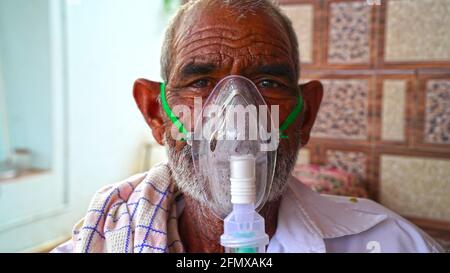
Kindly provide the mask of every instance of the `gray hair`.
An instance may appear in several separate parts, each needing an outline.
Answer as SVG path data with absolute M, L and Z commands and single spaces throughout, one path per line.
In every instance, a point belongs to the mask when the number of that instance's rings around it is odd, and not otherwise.
M 220 4 L 237 11 L 240 15 L 240 17 L 244 16 L 249 13 L 254 14 L 258 11 L 263 11 L 273 18 L 279 18 L 288 35 L 292 49 L 292 56 L 295 66 L 295 74 L 298 78 L 300 75 L 300 69 L 298 43 L 297 37 L 292 25 L 291 20 L 282 12 L 277 4 L 270 0 L 191 0 L 180 7 L 172 19 L 167 27 L 162 47 L 160 63 L 161 67 L 161 77 L 166 82 L 168 81 L 169 73 L 171 68 L 170 66 L 172 61 L 170 51 L 175 34 L 183 16 L 200 3 L 208 4 Z

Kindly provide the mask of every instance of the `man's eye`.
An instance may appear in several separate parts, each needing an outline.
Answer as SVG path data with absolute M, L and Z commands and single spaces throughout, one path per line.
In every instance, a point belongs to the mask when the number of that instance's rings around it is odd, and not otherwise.
M 265 79 L 267 80 L 262 80 L 258 83 L 258 87 L 263 88 L 279 88 L 280 86 L 281 85 L 277 82 L 272 80 L 269 80 Z
M 210 81 L 209 81 L 205 79 L 201 79 L 199 80 L 198 80 L 192 83 L 192 87 L 197 88 L 202 88 L 206 87 L 210 85 Z

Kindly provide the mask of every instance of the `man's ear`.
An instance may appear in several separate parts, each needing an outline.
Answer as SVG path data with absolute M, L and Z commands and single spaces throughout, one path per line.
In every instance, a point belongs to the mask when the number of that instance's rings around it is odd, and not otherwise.
M 135 81 L 133 89 L 133 95 L 137 105 L 143 115 L 145 120 L 150 127 L 153 135 L 155 139 L 160 145 L 164 145 L 163 136 L 164 138 L 164 130 L 163 121 L 161 116 L 160 105 L 157 99 L 160 93 L 160 87 L 161 83 L 147 80 L 145 79 L 139 79 Z
M 301 130 L 301 145 L 304 146 L 308 143 L 310 137 L 310 133 L 315 121 L 322 100 L 323 94 L 323 88 L 322 84 L 318 81 L 311 81 L 304 84 L 300 84 L 299 87 L 302 93 L 303 98 L 305 107 L 304 106 L 303 116 L 304 114 Z

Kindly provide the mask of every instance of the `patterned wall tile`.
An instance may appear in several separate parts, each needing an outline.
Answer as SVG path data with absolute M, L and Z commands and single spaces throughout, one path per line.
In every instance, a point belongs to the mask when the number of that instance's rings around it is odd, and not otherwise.
M 405 139 L 405 120 L 406 88 L 407 84 L 405 80 L 385 80 L 383 83 L 382 118 L 382 139 L 387 140 L 401 141 Z
M 363 1 L 357 1 L 355 2 L 348 2 L 330 3 L 330 10 L 329 34 L 328 43 L 328 63 L 368 63 L 370 60 L 370 35 L 371 13 L 371 6 Z
M 364 179 L 367 177 L 366 172 L 366 167 L 367 157 L 365 153 L 361 152 L 355 152 L 332 150 L 327 150 L 326 155 L 327 161 L 327 165 L 339 168 L 344 170 L 355 175 L 360 179 Z
M 425 126 L 424 130 L 425 142 L 431 143 L 448 144 L 450 143 L 450 80 L 428 80 L 426 87 L 425 118 Z
M 318 115 L 312 131 L 312 137 L 334 138 L 357 139 L 367 139 L 367 129 L 369 86 L 367 80 L 354 79 L 350 80 L 343 80 L 338 79 L 334 80 L 320 80 L 324 87 L 324 95 Z
M 381 159 L 380 200 L 382 204 L 401 214 L 410 216 L 427 218 L 450 221 L 450 160 L 433 159 L 385 155 Z
M 423 0 L 417 1 L 405 0 L 388 1 L 387 12 L 387 19 L 385 39 L 385 61 L 421 61 L 444 60 L 450 60 L 450 15 L 450 1 L 446 0 Z
M 297 4 L 295 5 L 290 5 L 282 6 L 282 9 L 285 13 L 291 20 L 299 42 L 300 59 L 302 63 L 313 63 L 313 31 L 314 13 L 314 9 L 313 5 L 309 4 Z

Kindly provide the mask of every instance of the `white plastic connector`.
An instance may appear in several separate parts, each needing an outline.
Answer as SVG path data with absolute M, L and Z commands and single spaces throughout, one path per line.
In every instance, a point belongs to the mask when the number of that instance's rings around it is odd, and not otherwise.
M 254 204 L 256 197 L 255 170 L 255 158 L 251 155 L 241 155 L 237 156 L 230 156 L 230 180 L 231 184 L 230 188 L 231 194 L 231 203 L 236 204 Z

